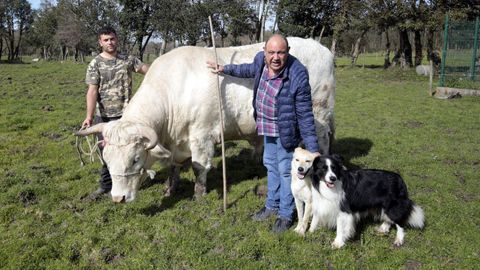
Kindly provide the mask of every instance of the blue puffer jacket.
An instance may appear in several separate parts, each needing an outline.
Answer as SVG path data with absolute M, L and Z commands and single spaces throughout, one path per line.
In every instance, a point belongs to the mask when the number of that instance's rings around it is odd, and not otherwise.
M 318 140 L 316 134 L 313 114 L 312 110 L 311 89 L 309 83 L 309 79 L 308 72 L 298 59 L 289 54 L 283 76 L 283 85 L 277 96 L 278 116 L 278 124 L 281 143 L 285 149 L 292 150 L 297 147 L 302 140 L 307 150 L 311 152 L 319 152 Z M 225 65 L 223 73 L 232 76 L 244 78 L 255 78 L 253 98 L 254 114 L 256 120 L 256 110 L 255 105 L 258 87 L 262 72 L 265 65 L 263 52 L 259 52 L 255 57 L 253 63 L 236 65 Z

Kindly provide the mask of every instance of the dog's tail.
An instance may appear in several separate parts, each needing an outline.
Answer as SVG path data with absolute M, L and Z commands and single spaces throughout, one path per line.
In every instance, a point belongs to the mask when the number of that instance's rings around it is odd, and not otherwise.
M 424 226 L 425 220 L 424 213 L 423 209 L 419 206 L 415 204 L 413 204 L 413 207 L 409 217 L 407 221 L 408 225 L 414 228 L 417 228 L 422 229 Z

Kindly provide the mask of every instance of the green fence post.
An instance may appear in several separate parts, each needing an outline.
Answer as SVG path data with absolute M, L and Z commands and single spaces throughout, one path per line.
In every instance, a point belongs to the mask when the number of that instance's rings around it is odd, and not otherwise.
M 479 25 L 479 17 L 476 17 L 475 27 L 474 40 L 473 51 L 472 55 L 471 72 L 471 80 L 474 81 L 476 76 L 476 59 L 478 44 Z
M 445 86 L 445 68 L 446 56 L 448 41 L 448 36 L 449 18 L 447 13 L 445 17 L 444 34 L 444 39 L 442 55 L 441 64 L 440 82 L 440 86 L 443 87 Z

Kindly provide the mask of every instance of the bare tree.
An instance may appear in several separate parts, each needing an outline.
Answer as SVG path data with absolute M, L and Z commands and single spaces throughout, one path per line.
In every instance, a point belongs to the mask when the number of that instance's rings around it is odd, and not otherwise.
M 4 2 L 4 21 L 5 29 L 3 37 L 6 43 L 8 51 L 8 61 L 12 61 L 19 58 L 20 54 L 20 46 L 22 41 L 23 35 L 33 21 L 33 16 L 30 4 L 25 0 L 12 0 Z
M 258 0 L 257 3 L 257 15 L 258 20 L 256 24 L 256 31 L 255 38 L 256 42 L 264 42 L 265 24 L 269 8 L 270 1 L 268 0 Z
M 6 34 L 4 26 L 5 24 L 5 19 L 6 1 L 4 0 L 0 0 L 0 60 L 1 60 L 3 53 L 3 40 Z

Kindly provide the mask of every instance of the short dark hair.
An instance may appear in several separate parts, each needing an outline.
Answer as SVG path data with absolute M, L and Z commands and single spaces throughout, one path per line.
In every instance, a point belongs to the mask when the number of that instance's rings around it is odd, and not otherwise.
M 117 35 L 115 29 L 113 27 L 109 26 L 105 26 L 101 28 L 100 28 L 98 32 L 98 37 L 102 36 L 100 35 L 105 35 L 114 34 L 115 36 Z

